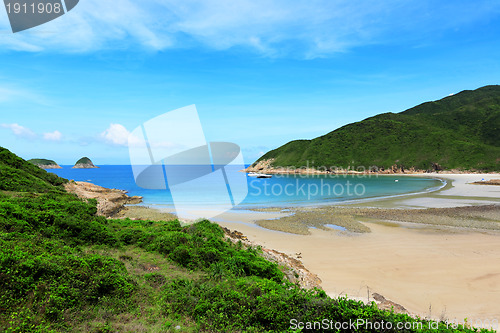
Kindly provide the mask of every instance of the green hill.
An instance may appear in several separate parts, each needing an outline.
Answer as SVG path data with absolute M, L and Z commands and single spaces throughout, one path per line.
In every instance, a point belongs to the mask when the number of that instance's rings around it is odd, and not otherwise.
M 46 159 L 31 159 L 27 161 L 43 169 L 50 169 L 61 168 L 55 161 Z
M 361 302 L 344 298 L 331 299 L 320 289 L 305 290 L 285 279 L 281 267 L 264 259 L 259 248 L 247 247 L 224 238 L 224 231 L 217 225 L 206 220 L 184 227 L 177 221 L 153 221 L 122 219 L 112 220 L 96 215 L 96 200 L 81 201 L 75 196 L 66 192 L 62 186 L 66 181 L 19 158 L 4 148 L 0 149 L 0 332 L 273 332 L 300 331 L 290 329 L 292 319 L 302 322 L 319 322 L 326 318 L 330 321 L 340 323 L 359 320 L 372 323 L 391 323 L 391 328 L 385 332 L 398 332 L 397 323 L 413 323 L 406 332 L 450 332 L 445 322 L 435 323 L 437 330 L 427 320 L 378 309 L 376 304 L 365 305 Z M 474 332 L 477 330 L 458 326 L 460 332 Z M 363 326 L 359 331 L 376 332 Z
M 87 157 L 82 157 L 77 161 L 73 167 L 74 168 L 98 168 L 98 167 L 94 165 L 92 161 Z
M 79 159 L 75 164 L 89 164 L 93 162 L 87 157 L 83 157 Z
M 400 113 L 387 113 L 368 118 L 362 121 L 346 125 L 323 136 L 310 140 L 300 140 L 292 141 L 263 155 L 258 161 L 274 159 L 273 166 L 292 167 L 302 167 L 306 164 L 330 168 L 340 167 L 375 166 L 386 169 L 396 164 L 407 169 L 413 167 L 417 169 L 429 170 L 435 162 L 446 169 L 454 169 L 496 171 L 500 170 L 500 85 L 482 87 L 473 91 L 467 90 L 437 101 L 424 103 Z

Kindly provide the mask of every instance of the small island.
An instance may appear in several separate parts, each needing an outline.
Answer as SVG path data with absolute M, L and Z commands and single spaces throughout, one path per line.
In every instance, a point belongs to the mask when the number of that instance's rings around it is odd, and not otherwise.
M 27 161 L 43 169 L 61 169 L 62 167 L 58 165 L 55 161 L 46 159 L 31 159 Z
M 82 158 L 78 160 L 72 168 L 87 169 L 94 168 L 98 168 L 98 167 L 94 165 L 92 161 L 87 157 L 82 157 Z

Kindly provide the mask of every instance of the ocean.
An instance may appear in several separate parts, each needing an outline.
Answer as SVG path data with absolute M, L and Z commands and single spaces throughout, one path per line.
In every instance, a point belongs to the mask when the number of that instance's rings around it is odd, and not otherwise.
M 226 188 L 234 194 L 241 193 L 247 195 L 240 196 L 243 200 L 234 207 L 239 208 L 265 207 L 332 204 L 355 200 L 366 200 L 371 198 L 395 196 L 436 190 L 444 185 L 444 181 L 428 177 L 412 177 L 400 175 L 289 175 L 275 175 L 271 178 L 263 178 L 247 177 L 246 184 L 236 183 L 237 188 L 229 186 L 222 186 L 211 178 L 194 182 L 189 186 L 184 186 L 181 191 L 174 192 L 177 204 L 179 200 L 186 204 L 216 206 L 224 203 L 227 198 Z M 136 185 L 130 165 L 104 165 L 96 169 L 73 169 L 69 166 L 65 166 L 61 169 L 55 169 L 47 170 L 65 178 L 77 181 L 86 181 L 105 187 L 126 190 L 130 196 L 143 196 L 143 205 L 173 207 L 172 193 L 169 188 L 162 190 L 145 189 Z M 241 179 L 244 175 L 236 170 L 227 170 L 227 180 L 237 176 Z M 248 195 L 245 189 L 245 184 L 248 189 Z

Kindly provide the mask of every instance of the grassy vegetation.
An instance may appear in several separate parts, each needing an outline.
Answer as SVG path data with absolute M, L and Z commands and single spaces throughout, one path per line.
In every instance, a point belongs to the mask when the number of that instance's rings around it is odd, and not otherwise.
M 68 181 L 53 174 L 47 172 L 32 164 L 25 161 L 4 148 L 0 146 L 0 191 L 10 191 L 33 192 L 41 193 L 42 192 L 61 192 L 62 190 L 61 185 Z
M 274 166 L 303 167 L 307 161 L 317 167 L 340 167 L 375 166 L 386 169 L 396 164 L 407 169 L 412 167 L 425 170 L 430 169 L 433 163 L 437 163 L 446 169 L 500 171 L 500 86 L 487 86 L 473 91 L 465 91 L 438 101 L 425 103 L 400 113 L 385 113 L 354 123 L 342 127 L 323 136 L 310 140 L 299 140 L 290 142 L 263 155 L 259 160 L 275 158 Z
M 95 200 L 81 201 L 60 187 L 65 181 L 21 160 L 6 150 L 1 150 L 2 191 L 0 198 L 0 330 L 7 332 L 197 332 L 279 332 L 290 331 L 290 320 L 294 318 L 300 321 L 317 321 L 325 318 L 335 321 L 364 319 L 374 322 L 421 322 L 423 330 L 410 329 L 405 332 L 437 331 L 429 328 L 428 321 L 377 309 L 375 304 L 368 305 L 347 299 L 332 299 L 319 289 L 305 290 L 285 280 L 282 272 L 277 265 L 263 259 L 258 248 L 247 248 L 226 240 L 220 227 L 208 221 L 201 221 L 193 225 L 183 226 L 177 221 L 110 220 L 95 216 L 96 204 Z M 440 332 L 458 331 L 440 322 Z M 480 330 L 458 327 L 459 332 L 476 332 Z M 372 329 L 359 329 L 359 333 L 377 331 Z M 25 181 L 34 183 L 32 188 L 25 187 Z

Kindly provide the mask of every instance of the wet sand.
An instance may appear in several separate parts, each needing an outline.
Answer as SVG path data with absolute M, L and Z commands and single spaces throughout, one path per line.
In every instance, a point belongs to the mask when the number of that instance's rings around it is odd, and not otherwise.
M 500 178 L 498 174 L 479 175 L 475 174 L 438 174 L 433 176 L 448 179 L 451 183 L 440 191 L 429 193 L 361 202 L 340 206 L 307 207 L 287 210 L 271 209 L 258 211 L 236 210 L 222 214 L 213 220 L 230 229 L 239 231 L 246 235 L 250 241 L 300 259 L 306 267 L 321 278 L 323 289 L 332 297 L 344 295 L 366 301 L 373 299 L 373 293 L 377 293 L 405 307 L 410 313 L 425 317 L 462 321 L 467 317 L 470 324 L 477 320 L 500 320 L 500 186 L 471 184 L 477 181 Z

